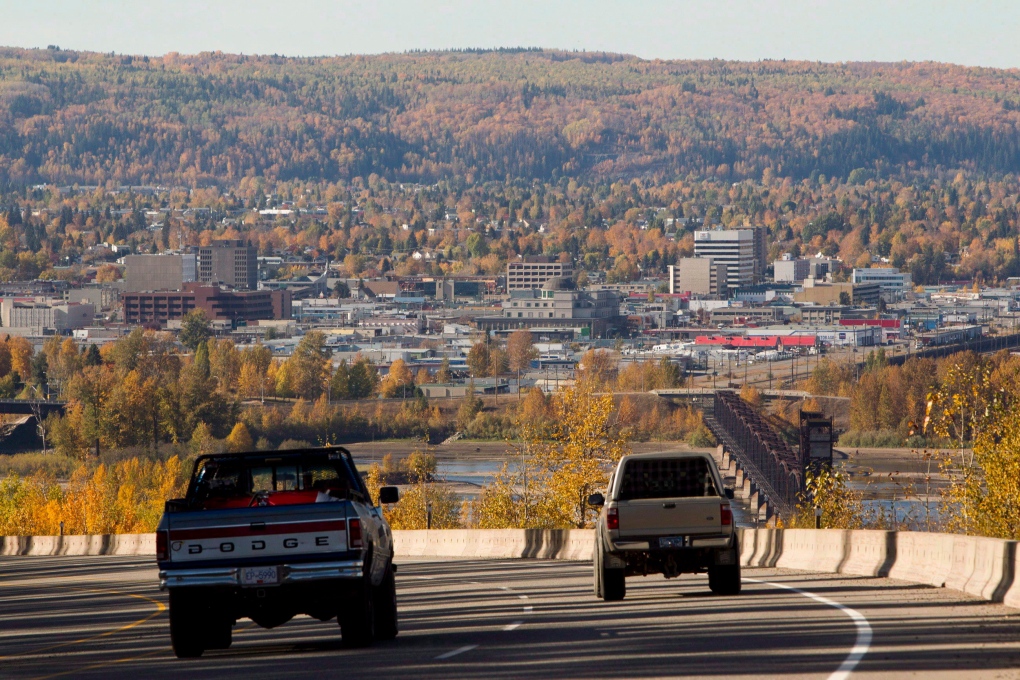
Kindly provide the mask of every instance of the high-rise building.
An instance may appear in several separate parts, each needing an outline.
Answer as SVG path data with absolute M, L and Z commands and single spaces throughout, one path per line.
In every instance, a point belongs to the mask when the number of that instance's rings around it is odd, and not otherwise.
M 754 270 L 755 284 L 764 281 L 767 266 L 768 251 L 767 242 L 768 229 L 764 226 L 757 226 L 748 228 L 753 232 L 754 252 L 754 259 L 755 261 Z
M 507 292 L 518 290 L 528 290 L 541 288 L 551 278 L 571 278 L 573 274 L 573 267 L 570 262 L 564 263 L 548 256 L 528 256 L 508 263 L 507 272 L 506 288 Z
M 217 240 L 210 246 L 199 247 L 197 262 L 198 273 L 197 280 L 203 283 L 221 283 L 240 290 L 255 290 L 257 286 L 257 250 L 242 240 Z
M 730 289 L 754 283 L 759 275 L 755 273 L 762 269 L 755 259 L 756 250 L 763 247 L 759 242 L 760 232 L 755 229 L 712 230 L 697 231 L 694 235 L 694 253 L 696 258 L 710 258 L 717 263 L 725 264 L 727 268 L 727 284 Z
M 712 258 L 695 258 L 681 258 L 676 265 L 669 265 L 669 293 L 676 294 L 688 292 L 703 295 L 727 295 L 728 271 L 727 265 Z
M 197 254 L 193 252 L 181 254 L 182 262 L 183 283 L 187 283 L 197 281 Z
M 178 254 L 157 255 L 153 254 L 141 254 L 139 255 L 126 255 L 123 262 L 126 266 L 124 291 L 129 292 L 152 291 L 160 290 L 175 291 L 181 290 L 184 279 L 183 274 L 183 263 L 182 256 Z

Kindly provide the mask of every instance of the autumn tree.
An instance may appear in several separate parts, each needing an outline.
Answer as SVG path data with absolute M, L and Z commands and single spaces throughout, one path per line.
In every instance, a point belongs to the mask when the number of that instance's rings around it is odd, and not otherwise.
M 484 341 L 478 341 L 469 350 L 466 361 L 469 369 L 473 377 L 486 377 L 490 375 L 490 371 L 492 367 L 490 345 Z
M 6 342 L 9 351 L 12 371 L 17 373 L 24 380 L 28 380 L 31 375 L 31 365 L 34 354 L 34 349 L 32 345 L 26 338 L 19 336 L 8 336 Z
M 185 314 L 181 321 L 181 329 L 179 337 L 181 344 L 195 352 L 199 345 L 212 337 L 211 325 L 204 310 L 194 309 Z
M 240 354 L 240 369 L 238 373 L 237 393 L 241 396 L 247 398 L 258 398 L 263 399 L 267 393 L 272 395 L 274 391 L 274 385 L 270 382 L 268 374 L 269 368 L 273 361 L 272 352 L 268 347 L 260 344 L 243 350 Z
M 286 362 L 290 390 L 293 394 L 313 401 L 325 390 L 326 379 L 329 374 L 329 359 L 330 353 L 325 344 L 325 337 L 320 331 L 310 331 L 299 342 L 292 355 Z
M 404 465 L 409 483 L 402 491 L 399 503 L 384 508 L 384 514 L 391 527 L 398 530 L 415 529 L 419 530 L 428 528 L 430 523 L 432 529 L 451 529 L 460 527 L 460 503 L 452 490 L 437 481 L 435 477 L 436 462 L 433 454 L 422 451 L 415 451 L 409 456 Z M 374 479 L 378 479 L 378 472 L 369 472 Z M 378 500 L 378 486 L 374 491 L 374 498 Z
M 575 377 L 578 382 L 588 382 L 600 389 L 610 385 L 616 374 L 616 363 L 609 351 L 589 349 L 582 357 L 575 370 Z
M 415 386 L 413 376 L 406 364 L 402 359 L 395 359 L 391 365 L 389 371 L 380 384 L 380 393 L 383 398 L 405 398 L 415 395 Z
M 250 451 L 254 446 L 251 435 L 243 422 L 237 422 L 232 429 L 226 439 L 226 444 L 229 451 L 234 452 L 239 452 Z
M 331 379 L 332 392 L 336 399 L 363 399 L 373 396 L 379 388 L 379 377 L 375 366 L 366 357 L 358 356 L 353 363 L 348 364 L 345 359 L 341 361 Z
M 445 356 L 442 361 L 439 369 L 436 374 L 436 382 L 440 384 L 446 384 L 452 382 L 453 376 L 449 359 Z
M 519 329 L 510 335 L 507 342 L 507 352 L 509 368 L 517 373 L 518 393 L 520 399 L 520 380 L 521 372 L 530 368 L 531 361 L 537 357 L 537 351 L 534 346 L 533 337 L 530 331 L 526 329 Z
M 593 381 L 583 381 L 553 396 L 552 435 L 547 440 L 531 423 L 518 420 L 520 436 L 510 456 L 514 463 L 508 461 L 471 507 L 472 521 L 480 527 L 491 528 L 512 526 L 544 528 L 579 528 L 591 525 L 596 514 L 587 506 L 588 495 L 605 487 L 610 470 L 627 451 L 626 440 L 614 429 L 612 421 L 614 401 L 611 393 L 596 395 Z

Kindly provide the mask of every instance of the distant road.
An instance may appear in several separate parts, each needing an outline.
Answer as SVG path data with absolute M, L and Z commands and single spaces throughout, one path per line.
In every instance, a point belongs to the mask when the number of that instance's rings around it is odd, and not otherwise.
M 745 592 L 740 597 L 713 597 L 703 577 L 629 579 L 627 600 L 603 604 L 592 597 L 590 564 L 546 561 L 399 561 L 400 637 L 363 651 L 342 648 L 337 624 L 304 618 L 270 631 L 243 620 L 237 624 L 233 647 L 192 660 L 178 660 L 170 654 L 165 594 L 155 588 L 156 571 L 150 559 L 102 557 L 86 558 L 0 558 L 0 676 L 7 678 L 255 678 L 278 677 L 318 680 L 329 678 L 527 678 L 752 677 L 841 678 L 850 669 L 855 677 L 1020 677 L 1019 615 L 1001 606 L 982 603 L 955 592 L 876 579 L 762 569 L 745 571 Z

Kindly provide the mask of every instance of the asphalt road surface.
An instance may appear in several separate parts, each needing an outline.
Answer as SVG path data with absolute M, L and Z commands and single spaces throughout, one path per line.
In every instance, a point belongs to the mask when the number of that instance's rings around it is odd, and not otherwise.
M 745 570 L 744 593 L 735 597 L 712 596 L 704 576 L 631 578 L 625 601 L 605 604 L 592 597 L 590 564 L 531 560 L 497 561 L 399 561 L 398 588 L 401 633 L 396 640 L 356 651 L 341 647 L 339 626 L 302 617 L 274 630 L 263 630 L 247 620 L 238 621 L 230 650 L 213 651 L 196 660 L 177 660 L 170 651 L 165 594 L 158 591 L 152 558 L 82 557 L 0 557 L 0 678 L 313 678 L 524 678 L 765 677 L 842 678 L 851 677 L 1020 677 L 1020 614 L 950 591 L 885 580 L 763 569 Z

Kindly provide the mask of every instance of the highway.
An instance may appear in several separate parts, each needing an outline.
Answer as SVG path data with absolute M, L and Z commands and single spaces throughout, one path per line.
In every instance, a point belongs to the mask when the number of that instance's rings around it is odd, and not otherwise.
M 275 630 L 264 630 L 243 619 L 235 628 L 233 647 L 192 660 L 177 660 L 170 651 L 165 593 L 159 593 L 152 558 L 98 557 L 0 557 L 0 677 L 7 678 L 331 678 L 502 678 L 785 677 L 789 678 L 904 677 L 1020 678 L 1020 613 L 952 591 L 888 580 L 765 569 L 745 569 L 744 594 L 732 598 L 711 595 L 705 576 L 685 576 L 671 582 L 658 577 L 628 579 L 628 596 L 622 603 L 601 603 L 592 596 L 590 563 L 525 560 L 490 561 L 400 560 L 398 578 L 401 632 L 397 640 L 357 651 L 341 647 L 338 625 L 301 618 Z

